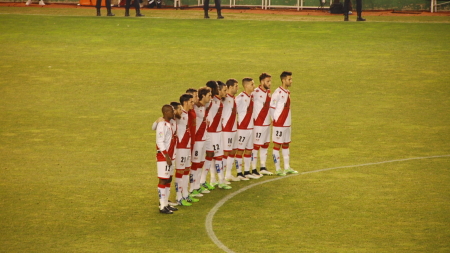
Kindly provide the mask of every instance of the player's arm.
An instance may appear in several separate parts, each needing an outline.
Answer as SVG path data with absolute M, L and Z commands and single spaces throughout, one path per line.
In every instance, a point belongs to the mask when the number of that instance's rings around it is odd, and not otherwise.
M 274 93 L 271 98 L 269 112 L 270 117 L 272 121 L 276 121 L 275 114 L 276 109 L 278 100 L 278 95 L 276 95 L 280 93 Z
M 165 121 L 163 117 L 158 118 L 155 122 L 154 122 L 152 126 L 152 130 L 156 130 L 158 123 L 161 122 Z
M 167 164 L 170 166 L 172 165 L 172 162 L 170 157 L 166 149 L 165 142 L 164 144 L 164 139 L 166 132 L 165 124 L 157 124 L 156 131 L 156 144 L 159 152 L 160 152 L 165 156 Z

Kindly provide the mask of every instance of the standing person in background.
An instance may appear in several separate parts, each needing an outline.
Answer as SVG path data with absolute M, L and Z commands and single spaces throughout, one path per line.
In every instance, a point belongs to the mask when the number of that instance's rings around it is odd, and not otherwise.
M 362 18 L 362 0 L 356 0 L 357 19 L 357 21 L 366 21 L 366 19 Z M 349 21 L 348 17 L 350 9 L 351 2 L 350 4 L 350 1 L 352 0 L 345 0 L 344 5 L 344 21 Z
M 291 120 L 290 97 L 290 92 L 288 89 L 292 84 L 292 72 L 283 71 L 280 76 L 282 84 L 274 92 L 271 98 L 271 116 L 273 120 L 272 138 L 274 146 L 273 149 L 273 157 L 276 168 L 276 174 L 280 176 L 284 176 L 287 174 L 297 174 L 298 172 L 290 168 L 290 154 L 289 145 L 291 141 Z M 284 162 L 284 173 L 281 169 L 280 160 L 280 150 L 281 148 Z
M 140 4 L 139 0 L 134 0 L 134 5 L 136 12 L 136 17 L 137 17 L 146 16 L 142 14 L 140 12 Z M 129 16 L 129 11 L 131 4 L 131 0 L 126 0 L 125 11 L 125 16 Z
M 158 186 L 159 200 L 160 204 L 159 207 L 160 213 L 167 214 L 171 214 L 179 209 L 169 206 L 168 201 L 170 193 L 170 184 L 172 180 L 174 155 L 177 142 L 177 138 L 175 133 L 175 129 L 172 128 L 170 121 L 174 119 L 174 108 L 170 105 L 164 105 L 162 108 L 163 117 L 164 121 L 162 122 L 156 123 L 156 145 L 157 153 L 156 157 L 157 163 L 157 172 L 159 180 Z
M 230 79 L 226 81 L 227 90 L 227 94 L 223 102 L 224 106 L 223 107 L 222 119 L 223 147 L 224 151 L 223 162 L 223 168 L 225 172 L 225 178 L 227 182 L 232 181 L 240 181 L 240 179 L 233 176 L 231 172 L 237 147 L 237 123 L 236 119 L 237 115 L 237 111 L 235 99 L 235 95 L 238 90 L 238 81 L 235 79 Z
M 254 115 L 253 113 L 255 127 L 254 125 L 253 136 L 254 148 L 252 152 L 252 162 L 253 174 L 258 174 L 256 169 L 257 165 L 258 152 L 259 150 L 260 162 L 260 175 L 273 175 L 273 173 L 267 170 L 266 165 L 267 156 L 270 139 L 270 126 L 271 124 L 269 112 L 270 110 L 270 104 L 271 96 L 270 92 L 271 80 L 271 75 L 266 73 L 262 73 L 259 77 L 260 83 L 259 87 L 254 90 L 252 95 L 254 100 Z
M 217 19 L 221 19 L 225 18 L 221 15 L 221 0 L 214 0 L 215 2 L 215 7 L 217 11 Z M 209 0 L 204 0 L 204 17 L 205 19 L 209 19 L 210 18 L 208 14 L 209 6 Z
M 107 11 L 107 16 L 114 16 L 116 15 L 111 12 L 111 0 L 105 0 L 105 3 Z M 103 0 L 97 0 L 96 2 L 97 16 L 101 16 L 101 10 L 100 12 L 102 1 Z

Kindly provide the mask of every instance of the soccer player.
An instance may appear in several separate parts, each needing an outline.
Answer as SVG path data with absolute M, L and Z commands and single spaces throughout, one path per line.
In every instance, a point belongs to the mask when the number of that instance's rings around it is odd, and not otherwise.
M 274 174 L 266 169 L 266 164 L 268 149 L 270 141 L 270 126 L 271 122 L 269 113 L 271 96 L 270 92 L 271 80 L 271 74 L 263 73 L 259 76 L 260 84 L 253 92 L 254 106 L 254 125 L 253 135 L 254 147 L 252 153 L 252 162 L 253 174 L 260 175 L 271 175 Z M 260 172 L 258 173 L 256 169 L 257 165 L 258 151 L 260 156 Z
M 224 189 L 231 189 L 231 186 L 227 185 L 224 178 L 222 158 L 223 157 L 222 138 L 222 115 L 223 107 L 222 98 L 226 97 L 227 88 L 225 84 L 221 82 L 210 81 L 205 85 L 211 88 L 212 93 L 213 97 L 210 103 L 209 110 L 207 117 L 207 136 L 205 144 L 206 146 L 206 156 L 204 166 L 204 168 L 209 168 L 208 166 L 214 165 L 215 170 L 211 170 L 210 186 L 218 185 L 219 188 Z M 217 184 L 215 176 L 216 172 L 219 176 L 219 181 Z
M 180 103 L 182 106 L 182 110 L 181 117 L 176 119 L 177 127 L 177 131 L 178 143 L 176 153 L 176 174 L 175 185 L 177 193 L 177 199 L 178 205 L 191 206 L 193 202 L 198 202 L 199 200 L 189 196 L 188 186 L 189 186 L 190 161 L 191 155 L 191 151 L 190 144 L 191 140 L 190 131 L 188 125 L 188 111 L 193 108 L 193 96 L 190 94 L 184 94 L 180 96 Z
M 230 79 L 226 81 L 227 90 L 227 94 L 223 102 L 222 124 L 223 144 L 224 153 L 223 160 L 223 169 L 225 172 L 225 176 L 226 182 L 233 181 L 240 181 L 240 179 L 233 176 L 231 172 L 237 147 L 237 143 L 236 139 L 237 133 L 237 122 L 236 120 L 237 112 L 235 100 L 235 94 L 237 93 L 239 85 L 237 79 Z
M 196 130 L 196 113 L 194 109 L 195 108 L 193 108 L 188 111 L 188 127 L 190 131 L 191 137 L 191 158 L 193 154 L 192 153 L 195 144 Z M 190 188 L 189 192 L 191 197 L 201 197 L 203 196 L 200 192 L 196 191 L 194 193 L 195 185 L 195 181 L 197 178 L 198 169 L 197 164 L 191 164 L 190 172 L 189 177 L 190 184 Z M 198 101 L 198 92 L 196 89 L 190 88 L 186 91 L 187 94 L 191 94 L 193 97 L 193 101 L 194 105 L 199 102 Z
M 191 171 L 196 170 L 197 171 L 196 175 L 193 175 L 194 179 L 194 183 L 191 183 L 191 194 L 195 195 L 197 193 L 210 193 L 210 191 L 202 184 L 206 182 L 206 177 L 209 171 L 210 167 L 207 168 L 207 170 L 202 170 L 205 161 L 205 157 L 206 123 L 206 117 L 208 113 L 208 108 L 205 106 L 211 101 L 211 89 L 208 87 L 203 87 L 198 90 L 198 96 L 199 100 L 194 106 L 196 117 L 196 122 L 195 141 L 193 145 L 192 156 L 192 162 Z
M 289 167 L 290 156 L 289 145 L 291 141 L 291 120 L 290 97 L 290 91 L 288 90 L 292 84 L 292 72 L 285 71 L 280 74 L 281 86 L 276 89 L 272 95 L 270 104 L 271 110 L 271 115 L 273 122 L 272 139 L 274 144 L 273 149 L 273 157 L 276 168 L 276 174 L 280 176 L 284 176 L 287 174 L 297 174 L 298 172 Z M 284 163 L 284 173 L 281 169 L 280 160 L 280 149 L 281 147 Z
M 156 130 L 156 146 L 157 152 L 156 156 L 157 164 L 157 172 L 159 180 L 158 188 L 160 207 L 160 213 L 167 214 L 171 214 L 178 209 L 169 205 L 168 200 L 170 193 L 170 185 L 172 180 L 173 166 L 174 155 L 177 142 L 175 132 L 170 122 L 174 117 L 174 108 L 170 105 L 164 105 L 162 108 L 164 122 L 157 123 Z
M 254 80 L 251 78 L 244 78 L 242 81 L 244 91 L 239 94 L 235 99 L 237 108 L 238 118 L 238 131 L 237 129 L 238 137 L 237 135 L 238 146 L 236 156 L 236 163 L 237 177 L 241 180 L 257 179 L 260 178 L 258 175 L 254 175 L 250 173 L 251 159 L 251 155 L 253 148 L 253 129 L 254 125 L 253 114 L 253 100 L 252 93 L 254 89 Z M 242 160 L 244 160 L 244 174 L 242 174 Z

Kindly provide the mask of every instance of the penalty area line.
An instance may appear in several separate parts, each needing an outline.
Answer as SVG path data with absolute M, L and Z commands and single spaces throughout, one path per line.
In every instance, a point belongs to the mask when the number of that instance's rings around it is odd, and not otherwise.
M 417 157 L 413 158 L 399 159 L 379 162 L 369 163 L 354 165 L 335 167 L 303 172 L 299 174 L 289 175 L 290 176 L 276 177 L 276 178 L 249 185 L 239 190 L 228 195 L 216 203 L 212 209 L 208 213 L 206 217 L 205 225 L 207 234 L 216 246 L 228 253 L 235 253 L 220 241 L 215 234 L 213 228 L 213 224 L 212 224 L 214 216 L 219 209 L 229 200 L 235 196 L 249 189 L 262 184 L 279 180 L 295 176 L 327 171 L 340 169 L 347 168 L 352 168 L 368 166 L 399 162 L 428 159 L 439 158 L 450 157 L 450 155 L 438 155 L 440 156 Z

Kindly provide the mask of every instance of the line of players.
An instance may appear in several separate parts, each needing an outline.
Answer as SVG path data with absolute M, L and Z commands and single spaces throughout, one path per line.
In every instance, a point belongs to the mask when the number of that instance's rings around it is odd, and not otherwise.
M 225 83 L 218 81 L 208 81 L 205 87 L 198 89 L 188 89 L 185 94 L 180 96 L 180 102 L 173 102 L 162 107 L 163 117 L 158 119 L 152 126 L 156 131 L 157 167 L 159 180 L 158 189 L 161 213 L 170 214 L 177 210 L 176 205 L 189 206 L 198 201 L 200 197 L 217 187 L 226 190 L 231 189 L 230 182 L 258 179 L 264 175 L 274 175 L 265 167 L 270 139 L 270 126 L 272 122 L 273 158 L 276 169 L 276 175 L 282 176 L 299 173 L 290 167 L 289 162 L 290 158 L 289 145 L 291 141 L 291 124 L 290 93 L 289 88 L 292 84 L 292 73 L 285 71 L 280 74 L 281 84 L 271 96 L 270 91 L 271 75 L 263 72 L 259 77 L 260 85 L 255 90 L 253 78 L 242 78 L 242 86 L 244 90 L 236 97 L 239 87 L 237 79 L 230 79 Z M 174 168 L 175 174 L 176 203 L 169 201 L 170 191 Z M 284 163 L 284 171 L 280 167 L 280 149 Z M 238 174 L 234 177 L 231 172 L 234 163 Z M 256 169 L 258 154 L 260 159 L 260 171 Z M 207 183 L 207 176 L 210 171 L 210 181 Z

